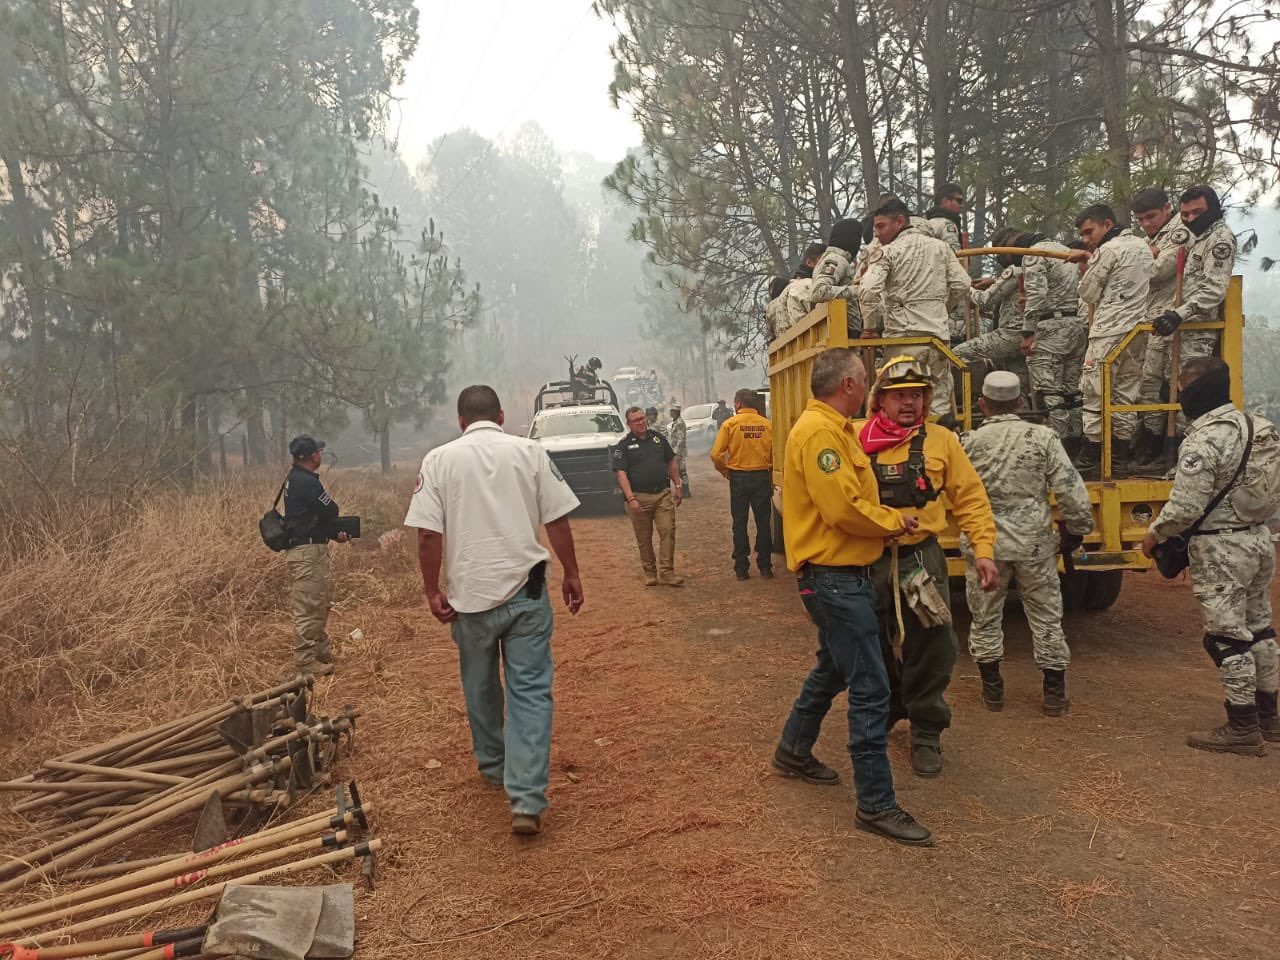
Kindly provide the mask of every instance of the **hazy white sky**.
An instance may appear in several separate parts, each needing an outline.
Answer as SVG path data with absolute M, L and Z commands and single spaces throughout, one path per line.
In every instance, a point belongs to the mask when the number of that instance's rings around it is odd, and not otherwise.
M 392 112 L 390 127 L 411 167 L 423 159 L 433 138 L 465 124 L 490 139 L 510 134 L 528 119 L 539 123 L 562 151 L 584 151 L 603 161 L 615 161 L 640 140 L 640 132 L 628 115 L 611 107 L 607 93 L 613 66 L 608 47 L 614 35 L 611 26 L 591 13 L 589 0 L 418 0 L 421 41 L 398 94 L 403 100 Z

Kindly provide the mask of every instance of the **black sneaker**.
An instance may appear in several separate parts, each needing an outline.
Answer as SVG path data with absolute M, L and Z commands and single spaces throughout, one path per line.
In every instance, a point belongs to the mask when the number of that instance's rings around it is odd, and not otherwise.
M 745 571 L 735 571 L 735 576 L 737 580 L 741 581 L 745 581 L 749 579 L 749 573 Z
M 808 783 L 824 786 L 836 786 L 839 782 L 839 774 L 833 769 L 825 765 L 811 754 L 803 758 L 779 746 L 776 750 L 771 764 L 786 776 L 796 777 Z
M 862 830 L 882 836 L 901 844 L 915 846 L 933 846 L 934 838 L 930 831 L 919 823 L 908 813 L 900 807 L 896 806 L 874 813 L 868 813 L 859 808 L 856 812 L 855 825 Z
M 760 571 L 760 576 L 765 579 L 774 579 L 774 574 L 772 568 L 762 568 Z

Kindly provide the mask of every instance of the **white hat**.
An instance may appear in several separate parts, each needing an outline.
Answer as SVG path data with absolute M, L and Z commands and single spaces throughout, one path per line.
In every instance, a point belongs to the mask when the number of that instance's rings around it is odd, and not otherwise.
M 983 383 L 982 396 L 990 400 L 1001 402 L 1016 400 L 1021 396 L 1021 382 L 1015 373 L 1008 371 L 993 371 L 986 376 Z

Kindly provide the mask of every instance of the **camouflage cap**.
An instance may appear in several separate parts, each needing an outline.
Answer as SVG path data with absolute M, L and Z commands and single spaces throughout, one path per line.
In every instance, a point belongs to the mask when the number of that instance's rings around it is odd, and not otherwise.
M 1018 399 L 1021 394 L 1021 382 L 1015 373 L 1008 371 L 993 371 L 987 375 L 983 383 L 982 396 L 988 399 L 999 402 L 1006 402 Z

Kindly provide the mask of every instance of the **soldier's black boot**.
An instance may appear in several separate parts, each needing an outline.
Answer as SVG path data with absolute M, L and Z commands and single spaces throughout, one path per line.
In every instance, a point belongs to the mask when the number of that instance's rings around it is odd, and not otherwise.
M 1131 440 L 1125 439 L 1114 439 L 1112 445 L 1112 476 L 1126 476 L 1133 465 L 1133 444 Z
M 1119 455 L 1122 451 L 1121 445 L 1122 441 L 1117 441 L 1113 453 L 1113 473 L 1117 476 L 1129 476 L 1142 475 L 1146 473 L 1145 464 L 1149 457 L 1150 439 L 1153 435 L 1144 426 L 1129 447 L 1129 454 L 1127 458 L 1122 460 Z M 1162 444 L 1157 437 L 1157 450 Z
M 1055 717 L 1065 715 L 1069 710 L 1070 702 L 1066 695 L 1065 682 L 1065 670 L 1055 670 L 1045 669 L 1043 673 L 1043 709 L 1046 716 Z
M 1163 454 L 1164 437 L 1151 430 L 1143 423 L 1139 429 L 1134 441 L 1133 463 L 1135 467 L 1144 465 Z
M 1255 696 L 1258 713 L 1260 731 L 1265 741 L 1280 742 L 1280 714 L 1278 714 L 1277 691 L 1268 692 L 1256 691 Z
M 1074 466 L 1084 475 L 1090 472 L 1096 473 L 1099 469 L 1101 460 L 1101 443 L 1087 438 L 1081 438 L 1080 449 L 1072 461 Z
M 983 704 L 989 710 L 995 712 L 1002 711 L 1004 704 L 1004 688 L 1003 681 L 1000 671 L 1000 660 L 978 662 L 982 683 L 981 696 Z
M 1078 436 L 1070 436 L 1061 438 L 1062 445 L 1069 458 L 1073 460 L 1079 455 L 1081 447 L 1082 437 Z
M 1194 748 L 1214 752 L 1222 752 L 1253 756 L 1265 756 L 1265 747 L 1259 721 L 1259 710 L 1257 704 L 1238 705 L 1227 702 L 1225 706 L 1229 722 L 1204 734 L 1192 734 L 1187 739 L 1188 745 Z

